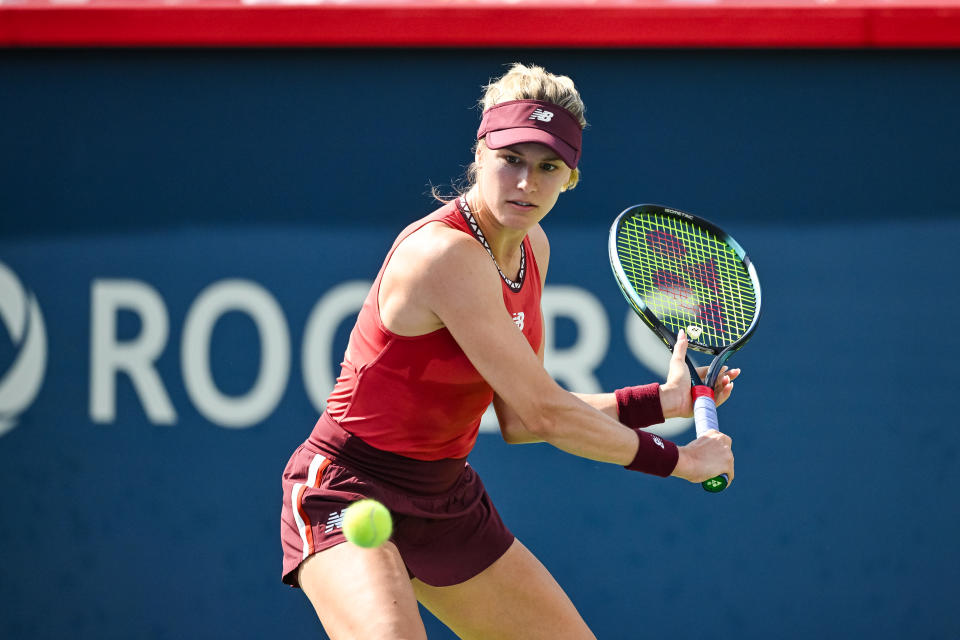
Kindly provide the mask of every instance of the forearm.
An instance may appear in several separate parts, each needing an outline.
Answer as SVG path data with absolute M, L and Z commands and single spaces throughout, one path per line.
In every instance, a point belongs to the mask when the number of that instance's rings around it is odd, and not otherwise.
M 577 393 L 573 392 L 574 396 L 591 407 L 603 413 L 614 420 L 618 420 L 618 410 L 616 397 L 614 392 L 594 394 Z
M 624 466 L 627 470 L 638 471 L 662 477 L 668 476 L 674 473 L 679 460 L 680 450 L 675 444 L 643 430 L 627 428 L 618 428 L 618 435 L 628 434 L 627 439 L 630 443 L 628 449 L 618 449 L 616 458 L 608 461 Z M 578 440 L 573 448 L 566 447 L 561 437 L 548 438 L 557 447 L 584 457 L 591 457 L 595 459 L 604 459 L 597 456 L 591 456 L 583 452 L 584 440 Z M 606 420 L 610 420 L 603 414 L 598 414 Z M 628 452 L 627 456 L 623 455 L 624 450 Z M 626 463 L 627 457 L 631 459 Z
M 638 438 L 635 432 L 621 424 L 616 418 L 617 409 L 614 393 L 606 394 L 567 394 L 543 407 L 536 428 L 532 430 L 539 438 L 557 448 L 579 457 L 626 466 L 634 459 L 638 446 Z
M 590 394 L 573 393 L 575 396 L 597 410 L 631 428 L 642 428 L 661 423 L 667 418 L 676 413 L 674 397 L 658 383 L 651 384 L 621 388 L 612 393 Z

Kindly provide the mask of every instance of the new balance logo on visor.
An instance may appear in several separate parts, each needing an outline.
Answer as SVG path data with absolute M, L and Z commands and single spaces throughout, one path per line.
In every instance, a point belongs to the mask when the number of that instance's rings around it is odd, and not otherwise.
M 550 122 L 554 115 L 554 113 L 540 108 L 537 108 L 531 115 L 528 119 L 533 120 L 538 120 L 544 122 Z
M 329 533 L 335 529 L 342 528 L 343 518 L 343 510 L 331 513 L 326 524 L 325 533 Z

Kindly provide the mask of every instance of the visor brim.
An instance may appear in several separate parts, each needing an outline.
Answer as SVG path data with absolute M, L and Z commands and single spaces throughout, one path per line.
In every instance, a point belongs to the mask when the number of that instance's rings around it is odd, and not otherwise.
M 537 143 L 542 144 L 553 150 L 570 169 L 575 169 L 578 163 L 577 150 L 557 136 L 548 131 L 531 127 L 519 127 L 508 129 L 487 132 L 484 138 L 487 147 L 491 149 L 498 149 L 517 144 L 528 143 Z

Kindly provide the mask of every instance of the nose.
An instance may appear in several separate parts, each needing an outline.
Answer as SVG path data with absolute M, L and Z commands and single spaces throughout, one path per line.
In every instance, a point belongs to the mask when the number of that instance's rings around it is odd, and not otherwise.
M 517 187 L 522 190 L 527 191 L 536 191 L 536 184 L 533 172 L 530 168 L 524 168 L 521 172 L 518 180 Z

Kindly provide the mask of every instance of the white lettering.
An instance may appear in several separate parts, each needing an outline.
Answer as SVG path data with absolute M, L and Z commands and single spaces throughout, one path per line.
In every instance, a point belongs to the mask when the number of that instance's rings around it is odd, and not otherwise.
M 290 341 L 288 327 L 282 310 L 273 296 L 257 283 L 248 280 L 230 279 L 212 284 L 200 294 L 188 311 L 184 324 L 181 346 L 181 368 L 186 389 L 198 411 L 213 423 L 229 428 L 245 428 L 262 421 L 276 408 L 286 387 L 290 370 Z M 254 322 L 258 331 L 260 347 L 260 365 L 257 378 L 250 391 L 241 396 L 229 396 L 220 392 L 213 379 L 210 366 L 210 346 L 214 325 L 221 316 L 230 311 L 237 311 L 247 314 Z
M 327 396 L 334 387 L 336 376 L 339 371 L 340 353 L 333 354 L 333 344 L 335 333 L 342 322 L 349 317 L 355 317 L 361 307 L 372 283 L 368 281 L 347 281 L 332 288 L 315 304 L 306 325 L 301 354 L 304 385 L 310 400 L 319 413 L 323 412 Z
M 180 353 L 183 382 L 189 398 L 200 413 L 214 424 L 231 428 L 248 428 L 267 418 L 281 401 L 289 381 L 291 339 L 283 310 L 269 291 L 251 280 L 229 279 L 212 284 L 197 297 L 184 320 Z M 91 359 L 90 416 L 95 423 L 116 422 L 116 374 L 127 374 L 149 420 L 154 424 L 175 425 L 178 417 L 155 366 L 168 341 L 169 319 L 163 299 L 151 285 L 137 280 L 97 279 L 91 285 Z M 610 341 L 610 326 L 605 308 L 594 295 L 579 286 L 548 286 L 543 293 L 545 345 L 545 367 L 552 376 L 570 390 L 585 393 L 603 392 L 596 373 L 607 353 Z M 346 281 L 331 288 L 314 304 L 304 329 L 301 353 L 303 383 L 312 406 L 321 413 L 339 372 L 340 352 L 333 349 L 338 329 L 356 316 L 372 284 L 368 281 Z M 258 375 L 251 388 L 240 396 L 228 396 L 218 389 L 212 375 L 210 350 L 213 331 L 220 316 L 235 311 L 248 315 L 257 327 L 261 357 Z M 666 379 L 670 353 L 632 312 L 626 312 L 625 340 L 634 357 L 658 379 Z M 120 342 L 117 337 L 117 321 L 121 309 L 137 314 L 142 326 L 136 338 Z M 691 419 L 672 419 L 649 430 L 667 438 L 691 428 Z M 577 334 L 571 346 L 557 347 L 556 326 L 560 318 L 574 322 Z M 497 431 L 496 415 L 491 409 L 482 417 L 481 432 Z
M 579 287 L 569 286 L 553 286 L 545 288 L 542 300 L 544 319 L 545 341 L 544 364 L 551 376 L 564 383 L 569 390 L 584 393 L 601 393 L 602 387 L 594 373 L 607 353 L 610 335 L 608 316 L 603 306 L 591 293 Z M 559 350 L 555 343 L 555 322 L 560 317 L 568 318 L 576 324 L 577 338 L 573 345 Z
M 609 322 L 604 308 L 594 296 L 580 287 L 557 285 L 545 287 L 541 301 L 544 317 L 544 365 L 553 378 L 564 383 L 569 390 L 584 393 L 598 393 L 603 390 L 594 373 L 606 354 L 609 342 Z M 571 346 L 561 349 L 557 348 L 555 338 L 555 323 L 560 316 L 575 322 L 577 333 L 576 340 Z M 480 432 L 495 432 L 500 429 L 492 405 L 485 412 L 480 425 Z
M 155 424 L 170 425 L 176 423 L 177 415 L 154 365 L 165 346 L 168 338 L 168 315 L 163 300 L 155 289 L 143 281 L 114 279 L 96 279 L 91 286 L 90 416 L 95 423 L 113 423 L 116 419 L 116 374 L 121 371 L 129 377 L 150 421 Z M 139 335 L 133 340 L 118 343 L 116 333 L 118 312 L 122 309 L 136 313 L 140 320 L 141 328 Z

